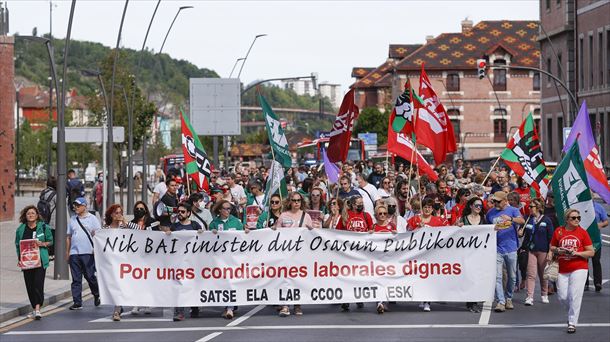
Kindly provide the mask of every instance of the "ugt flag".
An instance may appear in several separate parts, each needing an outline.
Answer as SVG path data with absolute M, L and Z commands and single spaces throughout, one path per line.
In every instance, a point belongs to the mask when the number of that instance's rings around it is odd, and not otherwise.
M 259 101 L 264 114 L 266 126 L 271 147 L 272 147 L 274 159 L 279 162 L 282 166 L 287 168 L 292 166 L 292 162 L 285 133 L 281 126 L 281 124 L 277 117 L 263 96 L 259 94 Z
M 344 97 L 338 113 L 329 136 L 330 137 L 327 152 L 328 158 L 332 163 L 343 162 L 346 160 L 350 144 L 353 125 L 359 114 L 359 109 L 354 102 L 354 89 L 350 89 Z
M 415 123 L 415 127 L 417 142 L 431 149 L 433 153 L 434 159 L 436 164 L 440 164 L 445 160 L 448 153 L 457 151 L 456 141 L 454 135 L 453 127 L 444 107 L 439 100 L 424 69 L 424 64 L 423 62 L 420 76 L 419 95 L 423 101 L 423 105 L 416 105 L 418 110 Z
M 610 204 L 610 189 L 599 154 L 597 145 L 592 131 L 587 108 L 586 101 L 583 101 L 577 117 L 574 123 L 564 146 L 564 152 L 571 146 L 574 141 L 578 138 L 580 149 L 580 155 L 583 161 L 590 187 L 596 193 L 608 204 Z
M 554 195 L 556 212 L 558 213 L 557 217 L 561 225 L 565 225 L 565 219 L 563 213 L 570 208 L 577 209 L 581 214 L 580 227 L 586 229 L 593 243 L 595 250 L 601 249 L 600 234 L 595 218 L 595 213 L 591 194 L 587 180 L 585 169 L 579 151 L 579 144 L 576 140 L 570 148 L 565 156 L 555 170 L 551 183 Z
M 183 150 L 186 172 L 193 180 L 196 184 L 198 189 L 209 190 L 209 179 L 212 169 L 210 161 L 198 137 L 187 119 L 182 112 L 180 112 L 181 120 L 181 124 L 182 150 Z
M 539 139 L 537 132 L 535 128 L 534 121 L 531 113 L 530 113 L 522 123 L 519 129 L 510 140 L 501 155 L 501 157 L 514 172 L 540 193 L 543 198 L 546 198 L 548 190 L 547 170 L 544 162 Z
M 431 181 L 436 181 L 439 177 L 415 147 L 415 145 L 408 135 L 401 133 L 397 133 L 389 128 L 388 131 L 388 140 L 387 144 L 388 148 L 388 153 L 393 153 L 403 158 L 413 164 L 417 166 L 419 174 L 426 174 Z

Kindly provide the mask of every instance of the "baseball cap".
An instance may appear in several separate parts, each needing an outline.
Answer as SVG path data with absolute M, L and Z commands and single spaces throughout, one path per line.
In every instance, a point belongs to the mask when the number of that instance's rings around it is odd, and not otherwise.
M 85 198 L 83 197 L 77 197 L 73 202 L 73 204 L 76 204 L 80 206 L 86 206 L 87 204 L 87 202 Z
M 224 191 L 221 188 L 217 187 L 212 187 L 210 190 L 210 194 L 218 193 L 222 193 Z
M 492 197 L 493 200 L 501 201 L 503 200 L 507 200 L 507 193 L 503 191 L 498 191 L 494 193 Z

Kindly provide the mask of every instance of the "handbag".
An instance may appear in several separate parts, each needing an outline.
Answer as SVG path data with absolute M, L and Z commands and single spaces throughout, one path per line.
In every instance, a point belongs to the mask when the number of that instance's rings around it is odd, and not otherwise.
M 559 263 L 555 260 L 552 261 L 547 263 L 547 265 L 545 266 L 543 278 L 546 280 L 551 281 L 556 281 L 558 277 L 559 269 Z

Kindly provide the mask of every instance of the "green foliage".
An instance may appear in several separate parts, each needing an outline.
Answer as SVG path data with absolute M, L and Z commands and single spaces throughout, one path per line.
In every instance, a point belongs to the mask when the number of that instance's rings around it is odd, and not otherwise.
M 319 98 L 307 95 L 297 95 L 292 89 L 283 89 L 278 86 L 272 84 L 270 85 L 263 84 L 257 89 L 251 89 L 241 96 L 241 100 L 242 106 L 260 106 L 257 95 L 259 91 L 265 98 L 272 107 L 283 108 L 294 108 L 315 110 L 319 110 Z M 328 98 L 323 98 L 323 106 L 325 112 L 334 111 L 333 107 Z
M 388 123 L 389 117 L 387 114 L 383 113 L 376 107 L 367 107 L 361 111 L 354 127 L 354 136 L 357 136 L 358 133 L 378 133 L 378 144 L 381 145 L 387 143 L 388 129 Z

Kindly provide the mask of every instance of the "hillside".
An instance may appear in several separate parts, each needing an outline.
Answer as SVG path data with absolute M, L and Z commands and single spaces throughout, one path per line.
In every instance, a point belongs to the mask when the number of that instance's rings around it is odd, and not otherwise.
M 205 68 L 200 68 L 185 60 L 177 60 L 164 53 L 160 55 L 145 50 L 142 60 L 141 70 L 138 79 L 138 85 L 150 99 L 159 104 L 173 103 L 179 106 L 185 104 L 189 93 L 189 77 L 220 77 L 215 71 Z M 68 87 L 76 88 L 81 95 L 91 95 L 97 92 L 99 88 L 98 82 L 95 78 L 83 76 L 80 71 L 84 69 L 101 69 L 101 62 L 108 57 L 111 52 L 110 48 L 99 43 L 73 40 L 70 45 L 68 65 Z M 15 75 L 42 86 L 48 86 L 49 68 L 47 53 L 44 44 L 20 39 L 16 35 L 15 44 Z M 273 107 L 292 108 L 316 109 L 320 106 L 318 99 L 310 96 L 299 96 L 291 90 L 285 90 L 275 86 L 265 87 L 263 93 Z M 64 41 L 59 39 L 53 39 L 54 53 L 58 77 L 61 77 L 64 47 Z M 122 49 L 120 63 L 127 63 L 128 69 L 135 71 L 139 52 L 132 49 Z M 243 105 L 257 106 L 256 91 L 252 90 L 245 94 L 241 101 Z M 333 106 L 325 99 L 324 105 L 327 110 Z

